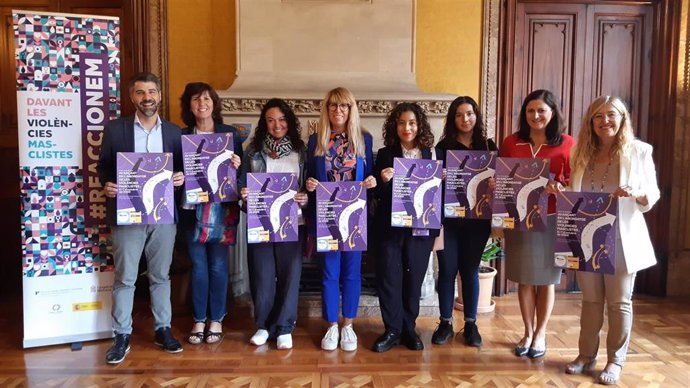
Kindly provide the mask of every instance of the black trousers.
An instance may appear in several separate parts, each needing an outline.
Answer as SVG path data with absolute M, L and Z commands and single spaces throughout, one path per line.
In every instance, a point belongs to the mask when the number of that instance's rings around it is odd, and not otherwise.
M 421 288 L 428 265 L 430 256 L 434 241 L 434 237 L 416 237 L 411 235 L 411 230 L 406 230 L 404 234 L 400 233 L 393 233 L 391 237 L 386 238 L 380 243 L 377 261 L 377 270 L 378 290 L 381 312 L 386 330 L 390 330 L 399 333 L 405 333 L 414 331 L 416 325 L 415 321 L 419 314 L 419 308 L 421 293 Z
M 255 322 L 258 328 L 267 330 L 271 337 L 292 333 L 297 319 L 298 301 L 302 262 L 302 241 L 292 242 L 270 243 L 248 244 L 248 264 L 250 284 L 250 289 L 254 305 Z

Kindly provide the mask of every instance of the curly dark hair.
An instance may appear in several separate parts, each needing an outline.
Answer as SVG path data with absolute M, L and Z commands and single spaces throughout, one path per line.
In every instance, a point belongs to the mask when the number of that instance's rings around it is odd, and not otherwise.
M 249 146 L 255 151 L 263 150 L 265 137 L 269 136 L 267 127 L 266 114 L 269 109 L 274 108 L 278 108 L 285 116 L 288 126 L 287 135 L 292 143 L 293 151 L 298 153 L 305 149 L 305 145 L 301 137 L 301 126 L 299 121 L 295 114 L 288 104 L 284 100 L 277 98 L 272 98 L 266 102 L 260 113 L 260 117 Z
M 485 127 L 482 113 L 477 103 L 472 97 L 466 96 L 459 96 L 449 106 L 444 125 L 443 133 L 439 142 L 439 146 L 444 149 L 453 149 L 453 144 L 457 144 L 457 138 L 459 131 L 455 123 L 455 118 L 459 107 L 464 104 L 469 104 L 474 112 L 476 119 L 472 132 L 472 149 L 484 149 L 488 147 Z
M 526 97 L 522 105 L 519 116 L 519 126 L 517 134 L 518 138 L 524 141 L 531 141 L 530 134 L 530 127 L 527 121 L 526 114 L 527 105 L 534 100 L 541 100 L 550 107 L 554 114 L 546 128 L 545 133 L 547 139 L 548 145 L 555 146 L 559 145 L 564 141 L 561 135 L 565 132 L 566 124 L 560 106 L 557 102 L 557 98 L 551 91 L 540 89 L 532 92 Z
M 383 137 L 385 146 L 392 146 L 401 144 L 397 131 L 397 121 L 404 112 L 410 111 L 414 113 L 417 124 L 417 134 L 414 141 L 417 148 L 424 149 L 433 147 L 434 141 L 434 137 L 425 112 L 420 106 L 415 103 L 407 102 L 402 102 L 395 106 L 388 115 L 383 125 Z
M 207 92 L 213 103 L 212 120 L 213 118 L 214 123 L 221 124 L 222 122 L 220 98 L 214 89 L 209 84 L 202 82 L 191 82 L 186 85 L 183 93 L 180 98 L 181 106 L 181 118 L 187 127 L 194 127 L 196 124 L 196 119 L 194 115 L 191 111 L 191 100 L 194 96 L 202 94 L 203 92 Z

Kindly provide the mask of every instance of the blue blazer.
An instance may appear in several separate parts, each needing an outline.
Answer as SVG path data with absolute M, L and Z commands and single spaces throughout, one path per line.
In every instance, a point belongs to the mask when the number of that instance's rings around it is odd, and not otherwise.
M 107 182 L 116 182 L 116 156 L 118 152 L 134 152 L 134 117 L 130 116 L 110 121 L 106 124 L 104 130 L 100 156 L 97 166 L 97 170 L 102 186 Z M 161 118 L 162 124 L 162 129 L 163 151 L 173 153 L 173 171 L 182 171 L 181 131 L 179 127 Z M 113 226 L 117 225 L 116 220 L 116 203 L 115 198 L 106 198 L 106 207 L 107 211 L 106 220 L 107 224 Z M 177 221 L 177 213 L 175 210 L 175 218 Z
M 308 140 L 307 149 L 307 177 L 314 178 L 321 182 L 327 182 L 328 180 L 325 163 L 325 156 L 314 156 L 317 142 L 317 134 L 311 134 Z M 371 175 L 373 170 L 372 136 L 368 132 L 363 132 L 365 147 L 365 157 L 359 156 L 356 157 L 355 180 L 360 181 L 364 180 L 367 176 Z M 305 214 L 308 221 L 309 229 L 309 234 L 315 235 L 316 231 L 315 215 L 316 203 L 315 192 L 313 193 L 308 193 L 309 197 L 308 205 Z

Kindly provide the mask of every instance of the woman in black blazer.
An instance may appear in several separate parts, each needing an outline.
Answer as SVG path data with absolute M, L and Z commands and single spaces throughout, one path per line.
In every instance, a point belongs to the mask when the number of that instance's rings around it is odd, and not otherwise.
M 384 148 L 378 150 L 374 171 L 377 182 L 376 195 L 378 199 L 373 227 L 377 237 L 377 278 L 381 312 L 385 327 L 385 333 L 378 338 L 373 347 L 374 352 L 385 352 L 401 342 L 411 350 L 423 350 L 423 343 L 415 331 L 415 322 L 418 315 L 422 284 L 428 264 L 435 237 L 439 235 L 439 230 L 429 229 L 426 236 L 414 236 L 412 228 L 391 228 L 391 215 L 393 164 L 395 157 L 445 160 L 433 147 L 434 138 L 424 110 L 415 103 L 400 103 L 391 111 L 383 126 Z

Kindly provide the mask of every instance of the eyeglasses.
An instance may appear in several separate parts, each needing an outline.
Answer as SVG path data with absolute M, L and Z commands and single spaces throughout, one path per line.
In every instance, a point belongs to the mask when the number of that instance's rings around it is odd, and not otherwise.
M 601 113 L 598 113 L 593 116 L 593 120 L 596 121 L 603 121 L 605 117 L 606 118 L 611 121 L 614 121 L 620 117 L 622 117 L 620 113 L 616 111 L 610 111 L 605 114 Z
M 332 103 L 328 103 L 328 109 L 333 112 L 337 110 L 344 112 L 348 111 L 350 108 L 350 104 L 342 104 Z

